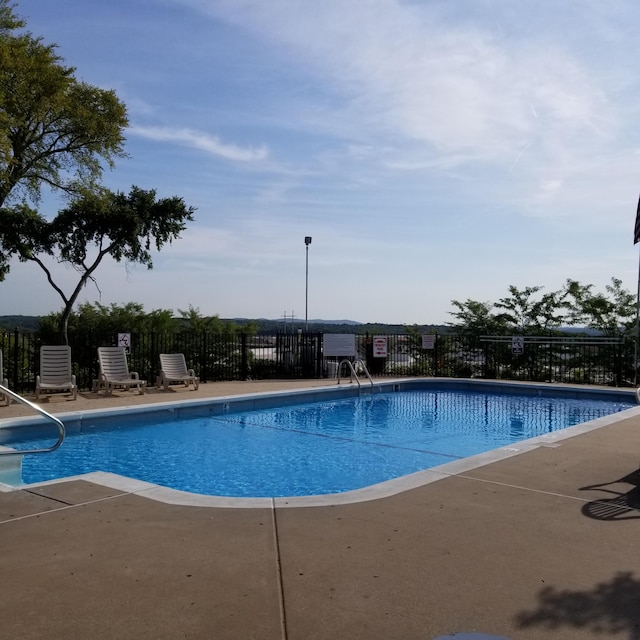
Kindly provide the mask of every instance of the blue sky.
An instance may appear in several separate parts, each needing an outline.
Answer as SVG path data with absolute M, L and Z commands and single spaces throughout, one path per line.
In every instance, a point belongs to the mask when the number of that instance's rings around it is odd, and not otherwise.
M 182 238 L 156 256 L 154 270 L 114 262 L 103 265 L 81 299 L 106 304 L 139 301 L 146 310 L 198 308 L 204 315 L 305 319 L 305 235 L 314 238 L 309 249 L 308 317 L 392 323 L 438 323 L 450 321 L 451 300 L 496 301 L 507 294 L 509 285 L 559 289 L 568 277 L 602 290 L 613 276 L 635 293 L 638 279 L 638 248 L 633 246 L 633 228 L 640 184 L 640 5 L 634 0 L 455 0 L 108 0 L 17 0 L 17 10 L 33 33 L 58 44 L 58 52 L 86 82 L 115 90 L 129 112 L 126 150 L 130 156 L 103 176 L 110 189 L 156 188 L 159 196 L 179 195 L 198 212 Z M 0 289 L 0 314 L 45 314 L 62 306 L 36 265 L 16 265 Z M 57 265 L 56 273 L 68 291 L 76 280 L 74 272 Z M 44 214 L 53 215 L 61 203 L 46 198 Z

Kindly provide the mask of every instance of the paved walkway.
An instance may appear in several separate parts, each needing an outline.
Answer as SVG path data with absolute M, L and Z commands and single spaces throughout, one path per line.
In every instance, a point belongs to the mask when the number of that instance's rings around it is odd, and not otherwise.
M 521 640 L 536 639 L 640 639 L 640 416 L 457 475 L 445 476 L 431 484 L 379 500 L 328 507 L 244 509 L 218 509 L 169 505 L 79 480 L 35 489 L 0 493 L 0 638 L 129 639 L 348 640 L 430 640 L 465 633 Z M 266 390 L 268 383 L 203 385 L 198 393 L 225 395 Z M 80 410 L 80 403 L 139 402 L 131 393 L 108 399 L 83 398 L 61 406 Z M 183 391 L 142 395 L 143 401 L 159 401 Z M 0 408 L 0 418 L 18 408 Z M 52 410 L 61 411 L 58 400 L 49 404 Z

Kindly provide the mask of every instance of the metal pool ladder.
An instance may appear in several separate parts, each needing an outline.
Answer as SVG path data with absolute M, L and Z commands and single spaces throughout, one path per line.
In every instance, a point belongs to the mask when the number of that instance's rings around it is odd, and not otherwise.
M 61 420 L 52 415 L 37 405 L 10 390 L 4 386 L 0 384 L 0 396 L 5 396 L 9 399 L 25 405 L 31 408 L 45 418 L 51 421 L 55 424 L 58 431 L 58 440 L 51 447 L 35 449 L 24 449 L 18 450 L 0 447 L 0 456 L 7 455 L 20 455 L 52 452 L 58 448 L 64 440 L 65 436 L 65 427 Z
M 374 389 L 374 385 L 373 381 L 363 360 L 359 359 L 354 360 L 353 362 L 347 359 L 343 359 L 338 366 L 338 379 L 337 384 L 340 384 L 340 374 L 343 364 L 346 363 L 350 370 L 350 379 L 355 378 L 358 385 L 358 390 L 361 391 L 361 382 L 355 369 L 354 365 L 358 365 L 365 374 L 369 381 L 371 386 L 372 394 Z

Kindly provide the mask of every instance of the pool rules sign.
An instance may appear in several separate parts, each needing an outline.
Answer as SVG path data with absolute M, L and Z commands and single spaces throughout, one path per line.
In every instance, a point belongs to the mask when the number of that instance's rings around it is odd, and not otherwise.
M 383 358 L 387 357 L 387 336 L 373 336 L 373 357 Z
M 524 336 L 513 336 L 511 342 L 511 350 L 513 355 L 522 355 L 524 352 Z

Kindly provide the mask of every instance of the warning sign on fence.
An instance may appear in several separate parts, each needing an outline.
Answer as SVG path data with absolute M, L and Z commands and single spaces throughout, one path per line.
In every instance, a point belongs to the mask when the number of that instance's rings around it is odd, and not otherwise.
M 435 349 L 435 343 L 436 335 L 434 334 L 422 334 L 422 349 Z
M 512 354 L 517 355 L 522 355 L 524 352 L 524 336 L 513 336 L 511 346 Z
M 387 336 L 373 336 L 373 357 L 387 358 Z

